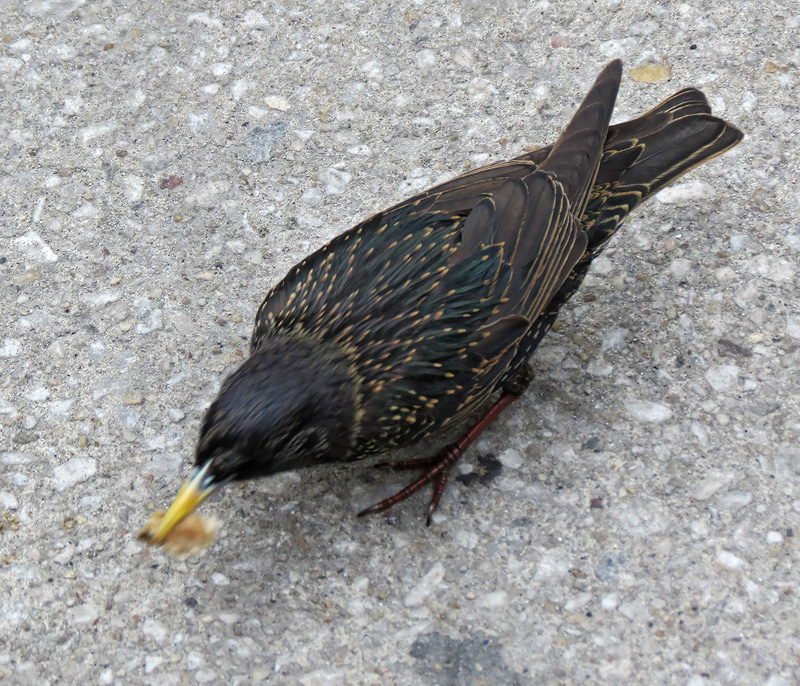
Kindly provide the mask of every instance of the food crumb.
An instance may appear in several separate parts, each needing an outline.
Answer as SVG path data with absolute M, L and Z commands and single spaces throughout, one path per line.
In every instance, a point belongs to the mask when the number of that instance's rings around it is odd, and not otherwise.
M 216 519 L 195 514 L 189 515 L 172 530 L 162 542 L 155 543 L 152 539 L 166 512 L 159 510 L 152 513 L 143 529 L 139 532 L 138 537 L 149 545 L 158 545 L 163 547 L 167 553 L 179 558 L 185 558 L 199 553 L 213 543 L 215 533 L 219 528 L 219 523 Z

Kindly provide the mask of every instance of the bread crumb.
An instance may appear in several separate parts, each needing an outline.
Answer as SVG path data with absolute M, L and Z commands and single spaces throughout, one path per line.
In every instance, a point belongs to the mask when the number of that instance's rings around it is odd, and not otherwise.
M 219 523 L 216 519 L 196 514 L 189 515 L 172 530 L 163 541 L 157 543 L 153 541 L 153 536 L 166 512 L 158 510 L 152 513 L 145 526 L 138 534 L 138 539 L 144 541 L 149 545 L 158 545 L 163 547 L 168 554 L 183 559 L 199 553 L 210 546 L 219 527 Z

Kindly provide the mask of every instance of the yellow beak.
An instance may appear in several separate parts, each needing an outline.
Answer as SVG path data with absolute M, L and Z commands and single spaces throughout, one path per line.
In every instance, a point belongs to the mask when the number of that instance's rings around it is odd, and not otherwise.
M 207 487 L 203 485 L 212 461 L 208 461 L 201 467 L 196 468 L 184 484 L 173 502 L 165 514 L 151 540 L 155 544 L 161 543 L 179 523 L 189 515 L 217 488 L 217 483 Z

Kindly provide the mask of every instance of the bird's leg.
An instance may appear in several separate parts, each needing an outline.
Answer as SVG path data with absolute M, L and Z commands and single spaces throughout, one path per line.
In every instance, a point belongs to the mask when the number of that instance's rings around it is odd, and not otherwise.
M 420 468 L 430 468 L 421 477 L 390 497 L 358 513 L 358 517 L 382 512 L 409 497 L 430 482 L 434 482 L 432 495 L 427 511 L 426 525 L 430 525 L 432 514 L 437 508 L 447 484 L 450 469 L 462 456 L 471 443 L 500 415 L 505 408 L 522 395 L 532 376 L 530 368 L 527 364 L 504 388 L 503 394 L 490 408 L 465 434 L 461 439 L 447 446 L 433 456 L 414 460 L 400 461 L 392 463 L 381 463 L 377 466 L 389 466 L 396 470 Z
M 434 482 L 433 493 L 427 511 L 426 523 L 430 526 L 431 516 L 436 509 L 446 486 L 451 467 L 460 459 L 467 448 L 500 413 L 519 396 L 505 393 L 497 400 L 483 417 L 470 428 L 460 440 L 447 446 L 432 456 L 414 460 L 400 461 L 392 463 L 384 463 L 378 466 L 389 466 L 396 470 L 402 470 L 418 468 L 429 468 L 421 477 L 390 497 L 358 513 L 359 517 L 384 511 L 407 498 L 432 481 Z

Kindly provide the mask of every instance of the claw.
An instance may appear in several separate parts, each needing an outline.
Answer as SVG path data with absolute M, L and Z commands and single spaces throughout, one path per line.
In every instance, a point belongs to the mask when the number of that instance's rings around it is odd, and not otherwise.
M 433 492 L 427 510 L 426 524 L 430 527 L 432 515 L 436 510 L 447 485 L 450 470 L 462 456 L 468 447 L 501 412 L 520 396 L 506 392 L 497 400 L 481 419 L 472 426 L 460 440 L 447 446 L 433 456 L 418 459 L 393 462 L 382 462 L 373 466 L 378 467 L 388 466 L 397 471 L 409 469 L 429 468 L 422 476 L 393 495 L 359 512 L 358 517 L 383 512 L 412 495 L 430 482 L 434 481 Z

